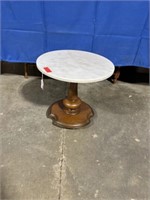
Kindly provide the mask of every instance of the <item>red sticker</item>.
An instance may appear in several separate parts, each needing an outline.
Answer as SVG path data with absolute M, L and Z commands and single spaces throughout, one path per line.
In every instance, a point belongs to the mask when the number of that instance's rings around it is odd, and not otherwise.
M 48 67 L 44 67 L 44 70 L 47 72 L 52 72 L 52 70 Z

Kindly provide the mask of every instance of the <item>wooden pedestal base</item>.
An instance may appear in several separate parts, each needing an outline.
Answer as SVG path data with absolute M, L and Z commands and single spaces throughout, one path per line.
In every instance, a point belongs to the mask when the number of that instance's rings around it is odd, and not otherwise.
M 90 118 L 94 115 L 92 108 L 89 105 L 82 101 L 80 99 L 77 95 L 77 84 L 75 83 L 70 83 L 69 87 L 68 94 L 67 98 L 56 102 L 50 106 L 47 112 L 47 117 L 51 118 L 53 120 L 53 124 L 60 127 L 73 129 L 82 127 L 86 125 L 90 122 Z
M 47 112 L 47 117 L 51 118 L 53 120 L 53 124 L 60 127 L 73 129 L 82 127 L 86 125 L 90 122 L 90 118 L 93 116 L 93 112 L 90 106 L 87 104 L 83 102 L 81 103 L 80 107 L 80 111 L 79 113 L 74 115 L 68 114 L 64 111 L 63 100 L 61 100 L 53 104 L 50 107 Z

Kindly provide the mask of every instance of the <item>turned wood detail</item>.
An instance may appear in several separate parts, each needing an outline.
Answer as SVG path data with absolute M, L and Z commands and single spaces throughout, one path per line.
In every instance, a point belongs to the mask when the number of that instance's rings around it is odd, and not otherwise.
M 68 96 L 63 100 L 64 110 L 67 114 L 75 115 L 79 113 L 80 111 L 80 106 L 82 102 L 78 96 L 78 84 L 76 83 L 69 83 L 68 94 Z
M 64 99 L 58 101 L 51 105 L 47 111 L 47 117 L 49 117 L 53 120 L 53 124 L 59 127 L 68 128 L 79 128 L 86 125 L 90 122 L 90 118 L 94 115 L 94 113 L 91 107 L 80 99 L 78 96 L 78 84 L 76 83 L 69 83 L 68 92 L 67 97 Z

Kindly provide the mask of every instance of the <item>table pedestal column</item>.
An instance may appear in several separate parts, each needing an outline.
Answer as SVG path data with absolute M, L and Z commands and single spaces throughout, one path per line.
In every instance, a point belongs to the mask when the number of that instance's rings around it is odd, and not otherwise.
M 78 96 L 78 87 L 77 83 L 70 83 L 69 86 L 68 90 L 68 94 L 66 98 L 58 101 L 51 105 L 48 110 L 47 113 L 47 117 L 51 118 L 53 120 L 53 124 L 60 127 L 67 128 L 71 128 L 71 129 L 75 128 L 79 128 L 86 125 L 90 122 L 90 118 L 94 115 L 92 108 L 87 104 L 81 100 Z

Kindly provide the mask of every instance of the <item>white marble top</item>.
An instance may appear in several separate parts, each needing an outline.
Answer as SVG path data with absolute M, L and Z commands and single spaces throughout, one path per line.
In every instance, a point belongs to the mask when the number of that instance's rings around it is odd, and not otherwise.
M 55 50 L 57 51 L 53 51 L 45 53 L 38 57 L 36 62 L 38 70 L 40 71 L 47 76 L 48 76 L 55 79 L 67 82 L 81 83 L 85 83 L 96 82 L 104 80 L 108 78 L 113 74 L 114 70 L 114 66 L 112 62 L 106 58 L 97 54 L 92 53 L 84 51 L 74 50 Z M 50 72 L 46 72 L 47 68 L 50 69 Z M 44 69 L 46 66 L 46 70 Z

